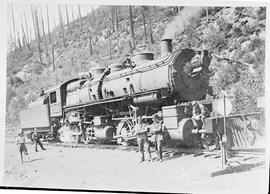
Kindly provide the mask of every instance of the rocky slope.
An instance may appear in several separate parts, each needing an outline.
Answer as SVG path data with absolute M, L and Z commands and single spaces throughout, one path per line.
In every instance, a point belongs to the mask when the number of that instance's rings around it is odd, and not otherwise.
M 134 31 L 136 42 L 136 48 L 133 52 L 146 49 L 154 53 L 157 58 L 160 54 L 159 47 L 159 41 L 170 24 L 177 24 L 174 34 L 173 47 L 180 48 L 193 47 L 197 49 L 208 49 L 212 57 L 210 68 L 212 74 L 210 83 L 213 88 L 213 93 L 218 96 L 221 90 L 226 91 L 233 96 L 234 113 L 256 111 L 256 97 L 264 94 L 265 24 L 266 9 L 259 7 L 209 7 L 207 13 L 205 8 L 201 8 L 189 18 L 187 15 L 180 16 L 187 9 L 182 6 L 179 10 L 174 7 L 151 7 L 150 14 L 146 10 L 147 41 L 144 40 L 142 10 L 142 6 L 133 6 Z M 46 89 L 76 76 L 81 72 L 89 70 L 94 65 L 107 65 L 114 62 L 123 60 L 130 52 L 130 28 L 127 7 L 120 5 L 118 14 L 119 28 L 110 34 L 110 6 L 102 6 L 82 19 L 82 28 L 78 20 L 71 22 L 72 29 L 68 29 L 67 25 L 64 26 L 65 32 L 66 47 L 62 44 L 61 30 L 58 26 L 52 33 L 52 42 L 48 44 L 50 54 L 54 46 L 55 64 L 56 68 L 54 72 L 51 62 L 51 58 L 46 57 L 44 42 L 41 43 L 43 64 L 39 62 L 37 47 L 37 40 L 30 43 L 31 51 L 24 47 L 21 52 L 17 49 L 7 54 L 7 109 L 6 120 L 7 128 L 11 131 L 15 130 L 19 123 L 18 112 L 27 106 L 31 99 L 35 99 L 40 88 Z M 154 43 L 150 45 L 148 20 L 150 19 Z M 90 54 L 89 45 L 89 28 L 92 36 L 93 55 Z M 225 57 L 231 60 L 220 60 L 216 55 Z M 237 60 L 251 65 L 246 65 L 233 61 Z M 207 101 L 213 98 L 208 96 Z M 110 56 L 110 46 L 111 48 L 111 59 Z

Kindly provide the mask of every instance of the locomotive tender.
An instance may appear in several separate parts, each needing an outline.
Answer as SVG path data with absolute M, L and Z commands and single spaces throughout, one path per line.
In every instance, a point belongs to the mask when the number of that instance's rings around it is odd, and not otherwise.
M 123 63 L 112 64 L 107 67 L 99 67 L 93 68 L 88 72 L 81 73 L 78 78 L 70 80 L 46 91 L 45 94 L 35 101 L 31 103 L 27 109 L 20 112 L 21 126 L 22 130 L 32 130 L 36 127 L 40 134 L 47 134 L 53 127 L 57 129 L 66 124 L 70 127 L 79 140 L 89 143 L 92 139 L 107 140 L 117 139 L 118 143 L 126 142 L 130 139 L 134 138 L 133 133 L 133 125 L 135 124 L 137 115 L 141 115 L 145 118 L 149 118 L 153 113 L 159 113 L 166 127 L 166 136 L 169 140 L 181 142 L 188 144 L 193 125 L 190 115 L 187 115 L 185 111 L 186 106 L 180 103 L 204 99 L 209 87 L 209 72 L 210 58 L 207 51 L 196 51 L 192 49 L 179 49 L 172 51 L 172 39 L 163 39 L 161 42 L 161 57 L 154 60 L 154 54 L 147 52 L 142 52 L 134 54 Z

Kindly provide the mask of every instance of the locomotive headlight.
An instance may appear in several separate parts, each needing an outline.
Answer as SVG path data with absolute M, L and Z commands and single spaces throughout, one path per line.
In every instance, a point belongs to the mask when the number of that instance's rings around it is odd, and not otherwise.
M 197 54 L 189 61 L 185 63 L 185 65 L 183 67 L 184 72 L 188 75 L 192 74 L 193 70 L 197 69 L 196 70 L 196 72 L 200 71 L 202 66 L 201 60 L 202 58 L 200 54 L 201 52 L 198 53 L 198 52 L 196 52 Z

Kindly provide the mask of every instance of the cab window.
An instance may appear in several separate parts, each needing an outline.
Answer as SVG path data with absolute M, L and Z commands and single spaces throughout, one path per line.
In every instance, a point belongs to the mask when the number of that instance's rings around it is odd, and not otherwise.
M 56 96 L 56 92 L 52 92 L 51 94 L 50 92 L 50 102 L 51 104 L 56 102 L 57 101 Z

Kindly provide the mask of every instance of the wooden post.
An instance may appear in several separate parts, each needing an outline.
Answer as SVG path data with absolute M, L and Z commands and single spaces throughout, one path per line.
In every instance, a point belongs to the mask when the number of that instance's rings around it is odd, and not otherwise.
M 225 93 L 223 98 L 224 106 L 224 117 L 223 121 L 224 125 L 224 135 L 222 136 L 221 151 L 222 168 L 223 170 L 226 166 L 227 162 L 227 152 L 226 147 L 227 141 L 227 137 L 226 122 L 226 98 Z

